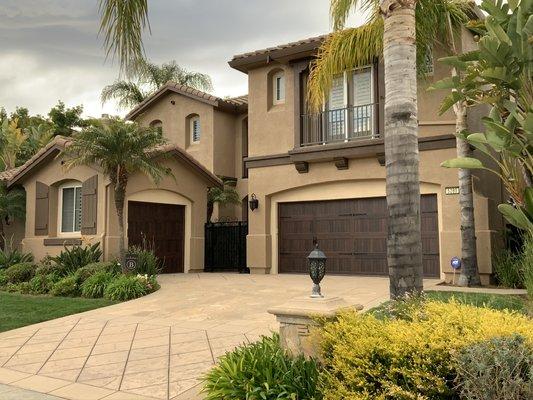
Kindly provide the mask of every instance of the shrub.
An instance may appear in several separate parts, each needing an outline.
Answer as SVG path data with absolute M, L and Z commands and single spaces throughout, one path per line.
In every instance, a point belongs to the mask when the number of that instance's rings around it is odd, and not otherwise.
M 61 279 L 59 275 L 53 273 L 48 275 L 36 274 L 29 282 L 29 292 L 32 294 L 46 294 L 52 289 L 53 285 Z
M 61 268 L 61 267 L 54 262 L 51 257 L 47 256 L 45 256 L 38 265 L 36 269 L 36 275 L 46 275 L 54 273 L 59 275 L 62 273 Z
M 316 363 L 312 360 L 306 360 L 301 356 L 294 358 L 281 348 L 278 335 L 271 337 L 264 337 L 258 342 L 242 346 L 222 356 L 216 366 L 204 376 L 204 390 L 207 394 L 206 400 L 222 400 L 245 399 L 253 400 L 270 399 L 322 399 L 317 389 L 319 373 Z
M 6 275 L 4 270 L 0 270 L 0 289 L 6 286 L 9 282 L 7 275 Z
M 79 289 L 77 284 L 76 277 L 72 275 L 64 277 L 52 285 L 50 292 L 53 296 L 76 297 L 79 293 Z
M 99 298 L 103 297 L 105 291 L 110 282 L 115 278 L 115 274 L 104 270 L 100 270 L 87 278 L 81 285 L 81 292 L 83 297 L 92 298 Z
M 79 269 L 91 263 L 98 262 L 102 254 L 99 243 L 92 245 L 83 247 L 79 245 L 76 245 L 69 248 L 65 247 L 63 251 L 57 256 L 52 258 L 52 260 L 59 268 L 60 273 L 65 277 L 74 273 Z
M 157 281 L 156 276 L 141 275 L 139 274 L 138 273 L 137 277 L 140 281 L 146 288 L 147 293 L 151 293 L 159 289 L 160 287 L 159 283 Z
M 515 253 L 507 249 L 505 249 L 493 259 L 493 266 L 495 277 L 499 285 L 511 288 L 524 288 L 524 273 L 522 263 L 522 253 Z
M 5 269 L 17 264 L 24 263 L 33 263 L 33 255 L 29 253 L 24 253 L 13 247 L 7 244 L 6 249 L 0 251 L 0 270 Z
M 524 285 L 527 290 L 529 296 L 533 299 L 533 235 L 530 235 L 525 238 L 524 245 L 524 249 L 522 258 L 522 262 L 524 274 Z
M 30 263 L 19 263 L 21 264 L 16 264 L 8 268 L 5 273 L 9 282 L 15 284 L 22 282 L 26 282 L 30 280 L 35 274 L 35 269 L 36 269 L 34 265 Z
M 110 282 L 105 289 L 104 296 L 107 299 L 117 301 L 124 301 L 141 297 L 150 292 L 147 287 L 137 276 L 125 275 L 120 275 Z
M 156 275 L 160 273 L 162 269 L 161 263 L 160 262 L 152 250 L 147 248 L 134 246 L 128 249 L 128 254 L 135 256 L 137 259 L 137 266 L 135 270 L 130 272 L 136 274 L 152 276 Z
M 528 399 L 533 398 L 533 348 L 525 342 L 523 337 L 516 335 L 512 337 L 503 337 L 493 338 L 479 343 L 475 343 L 463 349 L 457 357 L 457 376 L 456 381 L 459 385 L 461 398 L 468 400 L 505 400 Z
M 533 320 L 513 312 L 499 311 L 460 304 L 455 301 L 448 302 L 428 301 L 417 307 L 403 308 L 403 319 L 385 317 L 381 319 L 369 314 L 359 314 L 352 312 L 342 312 L 335 321 L 326 322 L 319 333 L 325 369 L 323 376 L 322 391 L 326 400 L 343 398 L 368 399 L 457 399 L 457 392 L 453 383 L 456 373 L 455 364 L 452 353 L 479 341 L 495 337 L 504 337 L 519 334 L 524 336 L 529 344 L 533 344 Z
M 31 287 L 30 282 L 21 282 L 17 284 L 16 283 L 17 291 L 18 292 L 22 294 L 30 294 L 31 292 Z
M 79 284 L 81 284 L 90 277 L 95 274 L 101 272 L 108 272 L 114 275 L 120 274 L 121 270 L 120 265 L 115 262 L 96 262 L 87 265 L 79 269 L 76 273 L 77 278 Z

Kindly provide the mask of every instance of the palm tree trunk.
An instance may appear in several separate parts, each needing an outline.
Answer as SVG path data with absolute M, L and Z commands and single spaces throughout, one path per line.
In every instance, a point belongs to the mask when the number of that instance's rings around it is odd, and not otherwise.
M 418 139 L 416 56 L 415 10 L 416 0 L 381 0 L 381 10 L 384 20 L 383 52 L 385 71 L 385 142 L 386 164 L 386 187 L 389 216 L 387 248 L 391 298 L 399 298 L 411 293 L 423 291 L 423 276 L 420 222 L 420 193 Z
M 458 282 L 458 286 L 478 286 L 481 284 L 478 270 L 474 210 L 474 201 L 471 169 L 459 169 L 459 198 L 461 221 L 461 256 L 462 260 L 461 273 Z M 460 133 L 467 129 L 467 109 L 463 103 L 458 102 L 454 106 L 454 110 L 456 117 L 456 133 Z M 457 153 L 458 157 L 472 157 L 472 151 L 469 144 L 463 140 L 457 137 Z
M 118 219 L 119 233 L 119 252 L 120 260 L 123 272 L 126 272 L 125 259 L 125 241 L 124 218 L 124 212 L 125 192 L 126 187 L 120 183 L 117 183 L 114 189 L 114 199 L 116 211 Z

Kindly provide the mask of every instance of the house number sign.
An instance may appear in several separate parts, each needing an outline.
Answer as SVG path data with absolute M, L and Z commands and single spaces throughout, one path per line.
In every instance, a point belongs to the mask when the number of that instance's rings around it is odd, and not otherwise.
M 459 193 L 459 187 L 457 186 L 453 187 L 446 187 L 445 190 L 445 194 L 448 195 L 458 195 Z
M 131 255 L 127 255 L 125 259 L 125 266 L 128 271 L 133 271 L 136 269 L 137 265 L 137 257 Z

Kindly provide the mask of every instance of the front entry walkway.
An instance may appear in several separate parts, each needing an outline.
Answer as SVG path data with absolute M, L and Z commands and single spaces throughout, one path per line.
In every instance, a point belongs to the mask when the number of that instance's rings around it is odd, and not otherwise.
M 196 399 L 199 388 L 199 377 L 213 366 L 217 358 L 238 345 L 255 341 L 262 335 L 278 329 L 275 318 L 266 312 L 268 308 L 284 303 L 292 298 L 309 295 L 312 283 L 306 275 L 181 274 L 160 276 L 161 290 L 143 298 L 6 332 L 0 334 L 0 395 L 15 387 L 72 400 L 99 400 Z M 341 296 L 350 303 L 373 307 L 388 298 L 389 278 L 326 276 L 322 286 L 325 296 Z M 425 281 L 426 288 L 434 287 L 438 280 Z M 55 398 L 43 395 L 42 400 Z

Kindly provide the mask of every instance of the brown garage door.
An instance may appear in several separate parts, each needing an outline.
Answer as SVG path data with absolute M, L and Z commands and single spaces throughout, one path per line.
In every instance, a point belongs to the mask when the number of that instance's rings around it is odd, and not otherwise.
M 388 275 L 386 249 L 387 227 L 387 206 L 385 198 L 367 198 L 330 201 L 287 203 L 279 203 L 279 273 L 307 273 L 306 258 L 313 247 L 313 241 L 317 240 L 328 258 L 327 271 L 332 274 Z M 421 202 L 423 259 L 425 276 L 439 276 L 438 216 L 436 195 L 423 195 Z
M 128 239 L 129 245 L 136 245 L 141 246 L 145 242 L 154 248 L 156 256 L 161 260 L 164 266 L 164 273 L 184 272 L 184 206 L 176 205 L 130 201 L 128 204 Z

